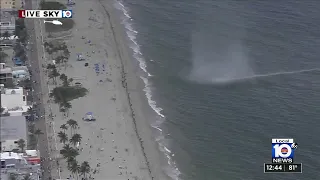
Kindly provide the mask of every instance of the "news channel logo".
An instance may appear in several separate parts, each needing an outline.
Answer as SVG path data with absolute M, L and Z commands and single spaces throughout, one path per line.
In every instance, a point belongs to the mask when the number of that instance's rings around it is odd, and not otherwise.
M 294 139 L 285 139 L 275 138 L 273 139 L 272 140 L 272 163 L 293 163 L 294 157 L 294 152 L 296 148 L 297 150 L 298 144 L 294 142 Z
M 65 18 L 72 18 L 72 10 L 63 10 L 62 13 L 62 17 Z

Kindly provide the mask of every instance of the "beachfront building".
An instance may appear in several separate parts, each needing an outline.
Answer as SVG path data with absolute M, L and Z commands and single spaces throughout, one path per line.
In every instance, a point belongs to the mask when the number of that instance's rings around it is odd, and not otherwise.
M 17 177 L 17 179 L 22 179 L 27 175 L 29 175 L 31 180 L 39 180 L 40 178 L 41 171 L 40 170 L 40 163 L 34 164 L 33 162 L 32 164 L 27 160 L 29 156 L 24 153 L 4 152 L 0 154 L 1 164 L 1 175 L 0 179 L 3 180 L 9 180 L 10 174 L 15 174 Z
M 2 152 L 15 150 L 19 150 L 18 145 L 17 143 L 19 139 L 23 139 L 25 142 L 27 148 L 27 129 L 26 118 L 23 116 L 2 116 L 0 117 L 1 125 L 0 129 L 1 137 L 1 150 Z
M 13 34 L 15 30 L 15 17 L 13 13 L 14 12 L 8 11 L 4 11 L 1 9 L 0 15 L 1 15 L 0 27 L 0 31 L 2 35 L 6 32 L 8 32 L 9 35 L 13 35 Z M 3 2 L 4 1 L 9 1 L 7 0 L 1 0 L 1 5 Z M 2 6 L 0 7 L 2 8 Z
M 16 10 L 20 9 L 24 7 L 24 1 L 22 0 L 1 0 L 0 3 L 1 11 L 9 11 Z
M 7 67 L 5 63 L 0 63 L 0 84 L 4 84 L 5 87 L 12 86 L 13 84 L 12 68 L 8 67 Z
M 9 113 L 11 117 L 12 116 L 21 116 L 25 114 L 23 113 L 26 113 L 30 107 L 31 106 L 27 105 L 27 98 L 26 100 L 27 93 L 22 87 L 14 88 L 15 89 L 4 88 L 3 84 L 2 86 L 1 84 L 1 107 L 5 109 L 5 111 Z
M 17 140 L 2 140 L 1 143 L 1 152 L 10 152 L 14 151 L 15 152 L 19 151 L 20 147 L 19 149 L 18 143 L 19 139 L 15 139 Z

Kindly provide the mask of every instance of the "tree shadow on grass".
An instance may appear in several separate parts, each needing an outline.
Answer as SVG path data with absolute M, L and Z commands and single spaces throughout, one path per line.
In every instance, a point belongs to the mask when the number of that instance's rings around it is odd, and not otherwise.
M 50 32 L 54 33 L 56 32 L 67 31 L 73 28 L 74 24 L 75 24 L 73 20 L 71 19 L 58 19 L 64 24 L 60 25 L 55 25 L 51 23 L 45 23 L 45 28 L 46 32 Z M 51 21 L 55 19 L 53 19 L 47 19 L 47 21 Z
M 40 8 L 43 10 L 65 10 L 67 7 L 63 4 L 59 2 L 51 1 L 46 1 L 42 0 L 40 3 Z

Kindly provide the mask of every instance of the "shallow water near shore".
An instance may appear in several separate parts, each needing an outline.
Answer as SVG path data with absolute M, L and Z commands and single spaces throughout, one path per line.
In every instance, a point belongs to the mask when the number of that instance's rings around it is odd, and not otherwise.
M 139 73 L 145 85 L 142 89 L 150 106 L 154 111 L 154 118 L 149 120 L 155 131 L 155 137 L 169 164 L 164 169 L 172 179 L 195 180 L 222 180 L 237 179 L 242 180 L 293 179 L 300 180 L 319 179 L 320 177 L 316 167 L 320 167 L 320 150 L 318 134 L 320 111 L 320 71 L 319 53 L 320 41 L 319 25 L 320 19 L 316 12 L 320 7 L 320 3 L 271 3 L 259 1 L 255 3 L 232 1 L 213 1 L 206 0 L 196 1 L 154 1 L 139 0 L 135 1 L 116 1 L 115 6 L 122 14 L 123 24 L 130 40 L 129 45 L 140 68 Z M 271 155 L 271 140 L 275 137 L 293 137 L 299 144 L 295 161 L 303 163 L 303 174 L 263 174 L 263 163 L 270 163 Z M 244 79 L 256 75 L 262 77 L 227 83 L 216 83 L 212 80 Z M 278 74 L 275 76 L 266 76 L 269 74 Z

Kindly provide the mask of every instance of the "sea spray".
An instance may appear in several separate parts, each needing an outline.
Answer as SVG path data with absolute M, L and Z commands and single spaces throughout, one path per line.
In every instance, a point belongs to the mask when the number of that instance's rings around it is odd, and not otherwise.
M 192 36 L 192 50 L 191 65 L 186 72 L 188 74 L 181 74 L 189 80 L 196 83 L 205 84 L 227 84 L 242 81 L 255 80 L 253 79 L 271 78 L 275 76 L 286 75 L 310 72 L 315 71 L 319 71 L 320 68 L 307 69 L 303 69 L 290 71 L 280 71 L 261 74 L 255 72 L 251 61 L 248 55 L 246 48 L 240 40 L 229 40 L 227 36 L 223 36 L 220 34 L 218 38 L 217 35 L 212 35 L 212 33 L 207 33 L 200 30 L 199 31 L 195 31 Z
M 198 35 L 198 33 L 195 33 L 192 38 L 192 50 L 191 67 L 187 76 L 189 80 L 194 81 L 200 83 L 206 83 L 221 79 L 232 79 L 253 76 L 254 74 L 253 68 L 252 68 L 244 46 L 240 41 L 232 41 L 224 40 L 220 38 L 211 37 L 212 39 L 203 35 Z
M 119 1 L 115 1 L 115 7 L 122 12 L 124 16 L 123 15 L 122 23 L 126 29 L 126 33 L 128 37 L 131 41 L 129 46 L 133 51 L 133 57 L 139 62 L 139 66 L 142 70 L 147 76 L 139 76 L 143 81 L 145 85 L 144 91 L 148 101 L 149 106 L 159 115 L 161 121 L 157 120 L 157 122 L 162 122 L 154 126 L 154 123 L 152 126 L 160 132 L 160 136 L 163 137 L 161 127 L 160 127 L 162 123 L 165 119 L 165 116 L 161 113 L 162 109 L 156 105 L 156 101 L 152 100 L 152 93 L 149 80 L 149 77 L 153 76 L 147 71 L 147 66 L 142 54 L 140 50 L 140 47 L 136 40 L 136 36 L 138 33 L 132 26 L 132 22 L 133 20 L 129 14 L 128 9 Z M 175 163 L 170 156 L 175 156 L 169 149 L 165 144 L 163 140 L 160 138 L 161 140 L 157 139 L 159 144 L 159 149 L 164 153 L 168 160 L 169 169 L 167 166 L 165 170 L 168 176 L 175 180 L 179 180 L 179 175 L 181 174 Z M 143 143 L 136 129 L 136 132 L 141 144 L 142 149 L 143 147 Z M 123 75 L 123 85 L 126 89 L 126 84 L 125 75 Z M 135 129 L 136 127 L 135 116 L 132 109 L 132 115 L 134 119 Z M 144 155 L 149 167 L 149 163 L 145 153 Z M 131 109 L 131 101 L 129 97 L 129 92 L 128 97 L 130 104 Z M 150 167 L 149 169 L 151 174 Z

